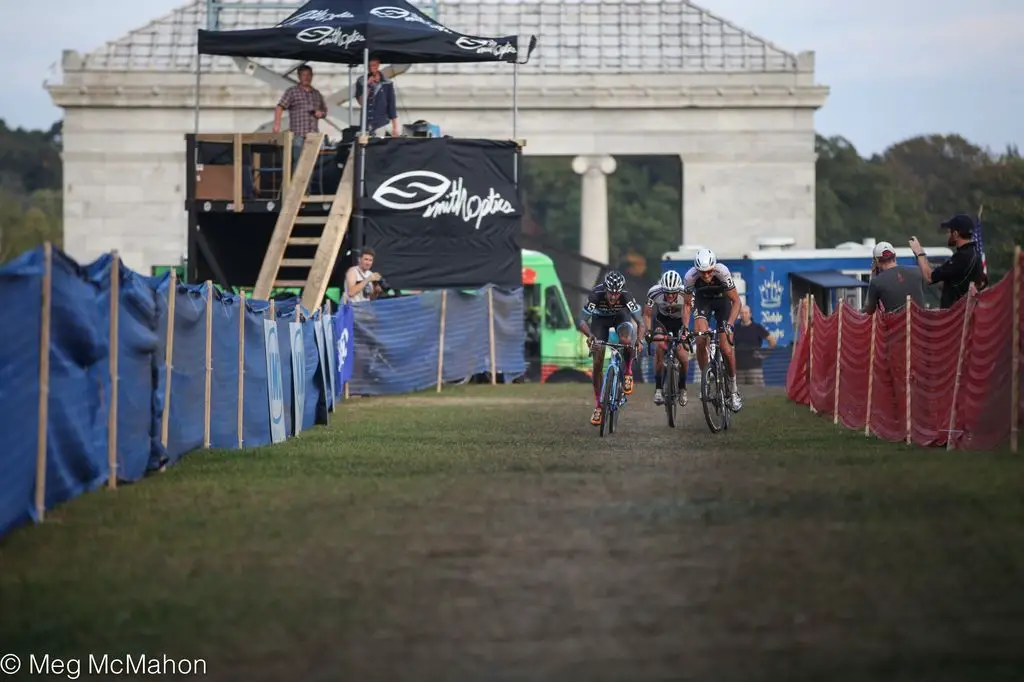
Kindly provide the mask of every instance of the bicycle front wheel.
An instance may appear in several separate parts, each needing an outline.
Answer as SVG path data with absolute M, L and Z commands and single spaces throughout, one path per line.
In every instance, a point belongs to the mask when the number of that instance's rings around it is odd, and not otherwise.
M 612 431 L 612 426 L 610 422 L 613 417 L 614 411 L 611 406 L 614 399 L 616 384 L 615 370 L 613 366 L 609 366 L 606 371 L 603 386 L 601 398 L 601 406 L 602 416 L 599 433 L 602 438 L 606 432 L 611 435 Z
M 618 373 L 616 371 L 615 386 L 615 393 L 612 401 L 610 423 L 610 432 L 614 432 L 618 427 L 618 417 L 624 398 L 624 388 Z
M 717 364 L 720 377 L 720 395 L 722 396 L 721 413 L 723 429 L 729 429 L 731 425 L 732 413 L 732 406 L 727 402 L 726 397 L 730 395 L 728 388 L 728 377 L 725 367 L 724 360 L 720 356 Z
M 709 362 L 702 375 L 701 398 L 705 419 L 712 433 L 717 433 L 723 429 L 721 409 L 725 407 L 718 367 L 716 362 Z
M 663 392 L 664 404 L 669 427 L 674 428 L 676 423 L 678 390 L 677 385 L 678 380 L 676 371 L 675 362 L 667 361 L 665 369 L 665 376 Z

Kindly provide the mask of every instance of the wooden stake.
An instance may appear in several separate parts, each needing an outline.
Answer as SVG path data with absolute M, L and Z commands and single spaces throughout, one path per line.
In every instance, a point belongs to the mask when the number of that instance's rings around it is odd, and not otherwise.
M 955 378 L 947 432 L 946 451 L 953 450 L 953 433 L 955 425 L 957 401 L 958 400 L 963 364 L 966 348 L 967 333 L 972 309 L 972 300 L 976 293 L 975 286 L 971 283 L 965 302 L 964 316 L 962 326 Z
M 811 308 L 811 303 L 813 300 L 808 293 L 809 304 L 808 309 L 809 348 L 808 382 L 809 398 L 809 405 L 811 413 L 816 413 L 817 411 L 814 406 L 813 401 L 813 369 L 814 365 L 813 360 L 814 336 L 813 312 Z
M 493 290 L 493 286 L 488 288 L 488 312 L 490 355 L 491 385 L 497 385 L 496 351 L 496 343 L 494 323 L 494 313 Z
M 49 388 L 52 282 L 52 244 L 47 241 L 44 245 L 44 269 L 41 294 L 41 321 L 39 351 L 39 386 L 35 492 L 35 505 L 38 521 L 43 522 L 45 515 L 45 500 L 47 469 L 48 404 Z
M 908 445 L 912 442 L 912 422 L 911 418 L 912 398 L 911 373 L 912 327 L 911 321 L 912 319 L 911 313 L 912 299 L 908 294 L 906 301 L 905 312 L 905 408 L 906 412 L 905 433 L 905 440 Z
M 167 326 L 166 332 L 164 404 L 161 427 L 161 441 L 164 448 L 168 446 L 171 396 L 171 384 L 173 365 L 174 320 L 175 316 L 176 286 L 177 286 L 176 271 L 172 269 L 170 275 L 168 293 Z
M 243 210 L 242 188 L 243 166 L 243 143 L 241 134 L 234 134 L 232 142 L 233 150 L 233 210 L 237 213 Z
M 206 304 L 205 364 L 205 386 L 204 409 L 204 448 L 211 448 L 211 399 L 212 377 L 212 326 L 213 304 L 213 285 L 211 280 L 205 282 L 207 290 Z
M 239 331 L 238 342 L 239 346 L 238 357 L 237 434 L 237 442 L 240 449 L 243 447 L 243 429 L 244 421 L 243 417 L 244 397 L 245 351 L 245 327 L 246 299 L 244 291 L 239 295 Z
M 1012 338 L 1011 387 L 1011 411 L 1010 448 L 1012 452 L 1017 453 L 1019 445 L 1019 433 L 1021 417 L 1020 380 L 1021 331 L 1022 281 L 1021 246 L 1017 245 L 1014 251 L 1013 275 Z
M 876 310 L 871 317 L 871 332 L 868 373 L 868 390 L 864 432 L 866 437 L 870 435 L 870 426 L 872 405 L 873 383 L 874 369 L 876 349 L 876 331 L 877 327 L 878 311 Z
M 116 489 L 118 461 L 117 453 L 118 435 L 118 397 L 119 389 L 118 370 L 119 348 L 119 295 L 120 273 L 120 258 L 116 249 L 112 254 L 110 273 L 110 304 L 109 349 L 109 368 L 111 391 L 108 420 L 108 489 Z
M 443 364 L 446 321 L 447 295 L 447 289 L 442 291 L 441 309 L 439 331 L 439 345 L 437 363 L 437 373 L 436 390 L 439 394 L 442 390 Z
M 834 385 L 834 414 L 833 423 L 838 425 L 839 421 L 838 409 L 839 411 L 840 389 L 843 323 L 843 317 L 844 299 L 840 298 L 837 312 L 838 316 L 837 331 L 835 380 Z

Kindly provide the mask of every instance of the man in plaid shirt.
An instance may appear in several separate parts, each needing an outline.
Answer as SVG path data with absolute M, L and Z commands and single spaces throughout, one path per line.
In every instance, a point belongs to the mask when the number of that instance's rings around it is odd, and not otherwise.
M 275 110 L 273 132 L 280 132 L 282 115 L 286 109 L 289 114 L 289 127 L 294 136 L 293 141 L 293 163 L 297 161 L 304 142 L 305 135 L 318 132 L 318 121 L 326 116 L 327 106 L 322 94 L 310 85 L 314 74 L 310 66 L 304 64 L 298 68 L 299 83 L 287 89 L 283 94 Z

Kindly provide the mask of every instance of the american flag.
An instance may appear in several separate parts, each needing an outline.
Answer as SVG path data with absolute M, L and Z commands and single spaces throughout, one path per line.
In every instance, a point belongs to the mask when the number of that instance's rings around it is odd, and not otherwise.
M 979 210 L 978 218 L 976 220 L 976 224 L 974 234 L 974 238 L 979 250 L 981 257 L 983 272 L 987 277 L 987 262 L 983 246 L 982 233 L 981 210 Z

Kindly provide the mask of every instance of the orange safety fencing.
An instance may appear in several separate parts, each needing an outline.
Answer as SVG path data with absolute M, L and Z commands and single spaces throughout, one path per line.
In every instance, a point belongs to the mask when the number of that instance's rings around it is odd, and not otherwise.
M 806 298 L 801 305 L 801 327 L 787 375 L 787 394 L 792 401 L 809 405 L 812 412 L 831 416 L 834 422 L 887 440 L 960 449 L 996 449 L 1009 441 L 1011 450 L 1017 452 L 1019 427 L 1024 420 L 1024 403 L 1020 389 L 1024 376 L 1020 359 L 1024 349 L 1024 276 L 1024 259 L 1018 246 L 1012 271 L 1003 280 L 979 293 L 973 290 L 948 310 L 925 309 L 911 303 L 898 312 L 867 315 L 841 304 L 836 312 L 826 316 Z

